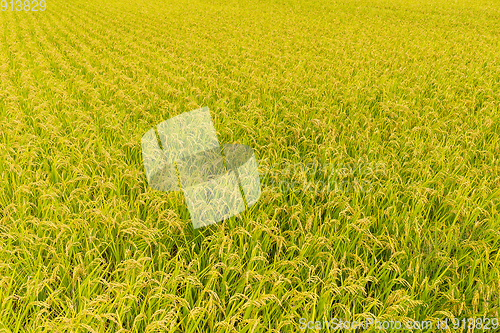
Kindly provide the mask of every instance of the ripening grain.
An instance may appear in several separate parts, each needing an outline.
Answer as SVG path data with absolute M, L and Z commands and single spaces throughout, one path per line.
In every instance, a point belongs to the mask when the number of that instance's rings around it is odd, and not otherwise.
M 213 1 L 50 0 L 44 12 L 0 11 L 0 332 L 300 332 L 299 319 L 316 320 L 373 318 L 405 321 L 478 317 L 500 318 L 500 70 L 500 4 L 487 1 L 443 1 L 362 0 L 353 2 L 320 0 Z M 220 142 L 251 145 L 266 172 L 261 200 L 242 214 L 207 228 L 193 230 L 182 194 L 168 194 L 148 189 L 139 146 L 142 134 L 163 120 L 204 105 L 210 108 Z M 284 171 L 279 165 L 374 163 L 385 167 L 373 176 L 342 169 L 335 180 L 366 180 L 374 188 L 369 192 L 315 192 L 304 186 L 294 193 L 277 190 L 273 183 L 312 184 L 330 179 L 327 172 Z

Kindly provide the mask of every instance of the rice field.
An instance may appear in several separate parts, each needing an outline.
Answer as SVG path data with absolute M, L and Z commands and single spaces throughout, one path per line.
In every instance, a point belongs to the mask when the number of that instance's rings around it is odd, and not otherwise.
M 499 1 L 310 0 L 213 1 L 47 0 L 45 11 L 17 11 L 16 2 L 0 12 L 0 332 L 404 332 L 496 332 L 500 315 L 500 7 Z M 250 145 L 259 161 L 262 189 L 260 200 L 244 212 L 215 225 L 193 230 L 183 193 L 165 193 L 149 189 L 141 156 L 141 138 L 150 128 L 171 117 L 208 105 L 220 142 Z M 432 326 L 409 330 L 383 327 L 322 329 L 315 325 L 335 319 L 346 321 L 378 320 L 406 323 L 432 322 Z M 347 190 L 323 187 L 325 183 L 348 184 Z M 369 186 L 369 190 L 355 190 L 358 182 Z

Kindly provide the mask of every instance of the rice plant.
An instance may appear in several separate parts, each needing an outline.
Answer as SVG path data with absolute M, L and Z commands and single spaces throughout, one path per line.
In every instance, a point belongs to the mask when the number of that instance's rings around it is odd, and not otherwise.
M 489 320 L 490 333 L 500 328 L 500 160 L 500 3 L 493 1 L 312 0 L 214 1 L 49 0 L 44 11 L 16 10 L 16 1 L 0 11 L 0 332 L 268 332 L 335 331 L 315 328 L 316 322 L 373 320 L 434 323 L 417 331 L 440 332 L 483 332 L 485 327 L 468 328 L 468 318 Z M 208 105 L 220 142 L 250 145 L 259 161 L 263 193 L 257 203 L 240 214 L 210 226 L 193 230 L 183 193 L 165 193 L 149 189 L 141 154 L 141 135 L 167 118 Z M 365 332 L 395 331 L 389 328 L 371 326 Z M 355 181 L 369 186 L 370 191 L 355 191 Z M 324 191 L 326 184 L 352 184 L 349 190 L 339 185 Z M 436 324 L 447 320 L 448 328 Z

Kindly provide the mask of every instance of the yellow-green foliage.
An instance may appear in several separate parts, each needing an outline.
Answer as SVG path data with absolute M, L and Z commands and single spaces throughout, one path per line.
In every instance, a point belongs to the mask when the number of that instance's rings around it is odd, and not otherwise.
M 375 318 L 390 320 L 429 320 L 476 317 L 500 317 L 500 199 L 500 83 L 500 4 L 494 1 L 316 0 L 208 1 L 48 0 L 46 12 L 0 12 L 0 332 L 66 331 L 71 332 L 298 332 L 300 318 L 314 320 Z M 268 187 L 266 182 L 285 180 L 302 184 L 322 179 L 321 174 L 275 172 L 265 179 L 260 201 L 244 213 L 211 227 L 193 231 L 182 194 L 168 194 L 148 189 L 141 158 L 140 137 L 149 129 L 167 118 L 203 106 L 209 106 L 221 142 L 251 145 L 263 168 L 281 163 L 382 163 L 386 168 L 369 179 L 374 189 L 368 193 L 299 191 L 287 194 Z

